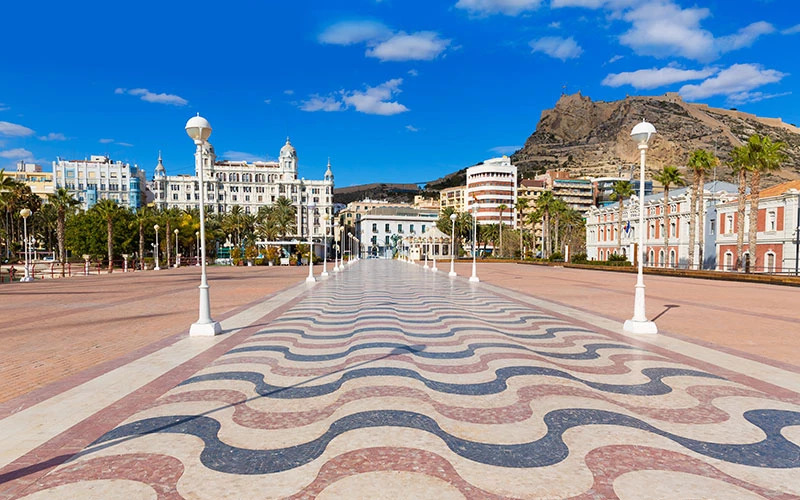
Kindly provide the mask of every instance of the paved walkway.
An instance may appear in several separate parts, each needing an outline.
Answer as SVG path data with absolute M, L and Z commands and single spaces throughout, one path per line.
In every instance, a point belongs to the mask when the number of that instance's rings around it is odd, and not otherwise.
M 800 373 L 671 336 L 634 337 L 620 333 L 617 320 L 485 283 L 474 285 L 401 262 L 361 261 L 311 288 L 303 283 L 237 311 L 222 322 L 226 334 L 212 339 L 185 338 L 30 407 L 0 415 L 0 498 L 476 498 L 797 498 L 800 491 Z

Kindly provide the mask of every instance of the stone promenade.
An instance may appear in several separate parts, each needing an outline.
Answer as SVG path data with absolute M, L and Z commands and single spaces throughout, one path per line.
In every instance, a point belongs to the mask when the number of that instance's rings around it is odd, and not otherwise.
M 468 267 L 459 263 L 457 279 L 402 262 L 363 260 L 311 286 L 301 281 L 307 269 L 214 270 L 211 282 L 215 316 L 222 319 L 224 336 L 191 339 L 185 334 L 196 307 L 196 273 L 176 271 L 95 278 L 97 295 L 78 296 L 67 279 L 50 287 L 15 285 L 0 289 L 5 330 L 0 335 L 16 342 L 0 356 L 4 370 L 19 354 L 36 363 L 34 340 L 65 348 L 102 337 L 106 352 L 48 382 L 25 378 L 25 363 L 2 383 L 8 396 L 0 407 L 0 498 L 475 498 L 725 498 L 796 498 L 800 496 L 800 369 L 788 353 L 797 352 L 796 289 L 760 285 L 707 283 L 687 279 L 663 282 L 648 278 L 648 313 L 666 333 L 642 337 L 621 333 L 620 322 L 631 314 L 634 276 L 505 264 L 481 266 L 481 284 L 466 282 Z M 36 293 L 65 315 L 61 321 L 35 316 Z M 128 300 L 122 288 L 139 297 L 134 312 L 115 322 L 110 302 L 123 309 Z M 186 288 L 172 297 L 172 280 L 186 280 Z M 694 299 L 707 285 L 708 303 Z M 79 350 L 63 356 L 67 361 L 85 355 Z M 17 326 L 30 336 L 28 342 L 15 330 Z M 126 338 L 150 334 L 136 343 Z

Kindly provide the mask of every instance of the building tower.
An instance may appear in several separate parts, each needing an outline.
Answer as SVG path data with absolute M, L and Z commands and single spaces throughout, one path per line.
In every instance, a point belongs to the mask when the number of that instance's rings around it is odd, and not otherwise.
M 290 141 L 289 137 L 287 137 L 285 145 L 280 150 L 279 160 L 281 175 L 281 180 L 297 180 L 297 169 L 298 159 L 296 151 Z

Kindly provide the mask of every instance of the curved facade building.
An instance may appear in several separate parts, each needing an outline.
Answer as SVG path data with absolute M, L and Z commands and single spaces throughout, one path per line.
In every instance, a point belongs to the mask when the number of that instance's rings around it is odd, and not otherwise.
M 477 203 L 477 224 L 499 224 L 502 219 L 503 224 L 516 227 L 517 176 L 517 168 L 511 164 L 510 158 L 505 156 L 487 160 L 480 165 L 469 167 L 466 174 L 465 205 L 468 211 L 472 214 Z M 502 205 L 507 207 L 501 212 L 500 208 Z

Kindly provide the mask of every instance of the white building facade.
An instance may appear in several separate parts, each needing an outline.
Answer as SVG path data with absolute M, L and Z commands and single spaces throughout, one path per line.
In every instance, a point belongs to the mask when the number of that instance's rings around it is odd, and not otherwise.
M 465 203 L 468 210 L 472 215 L 477 207 L 477 224 L 505 224 L 516 228 L 517 220 L 516 212 L 517 190 L 517 168 L 511 164 L 511 159 L 504 155 L 503 157 L 486 160 L 483 164 L 467 168 L 466 176 Z M 502 204 L 507 208 L 501 213 L 499 209 Z
M 229 213 L 234 206 L 240 206 L 246 214 L 256 214 L 260 208 L 273 205 L 280 196 L 289 199 L 296 208 L 297 216 L 297 234 L 289 236 L 300 237 L 308 234 L 308 204 L 312 202 L 315 206 L 312 223 L 312 234 L 316 236 L 331 235 L 331 230 L 322 218 L 326 215 L 333 217 L 333 198 L 334 178 L 329 161 L 323 180 L 312 180 L 298 179 L 298 157 L 295 149 L 287 137 L 286 144 L 281 148 L 278 162 L 217 161 L 213 147 L 209 144 L 204 149 L 201 162 L 206 189 L 205 200 L 212 213 Z M 176 208 L 185 210 L 199 208 L 199 188 L 198 171 L 193 175 L 180 175 L 168 176 L 160 155 L 153 180 L 149 185 L 157 208 Z
M 395 251 L 402 248 L 404 238 L 420 236 L 436 225 L 439 213 L 435 210 L 420 210 L 411 208 L 393 207 L 379 207 L 371 210 L 362 216 L 355 224 L 356 234 L 361 242 L 362 250 L 368 255 L 384 258 L 392 258 Z
M 60 158 L 52 163 L 53 173 L 54 191 L 64 187 L 81 203 L 81 207 L 85 210 L 89 209 L 102 199 L 109 199 L 115 201 L 121 206 L 135 210 L 146 204 L 146 178 L 144 170 L 135 165 L 111 160 L 108 156 L 92 155 L 89 159 L 79 160 L 64 160 Z
M 654 267 L 686 268 L 688 264 L 689 251 L 690 191 L 687 187 L 670 191 L 667 226 L 665 230 L 663 213 L 664 207 L 664 193 L 645 196 L 645 228 L 644 265 Z M 636 195 L 623 202 L 622 221 L 622 246 L 618 245 L 619 225 L 618 220 L 619 204 L 590 208 L 586 215 L 587 258 L 591 260 L 608 260 L 613 254 L 621 254 L 634 262 L 636 246 L 639 240 L 639 201 Z M 736 185 L 723 182 L 710 182 L 705 185 L 704 202 L 705 206 L 704 233 L 703 269 L 715 269 L 717 264 L 716 256 L 717 226 L 717 204 L 727 199 L 738 190 Z M 695 265 L 699 267 L 699 249 L 695 248 Z M 668 235 L 665 248 L 665 231 Z

